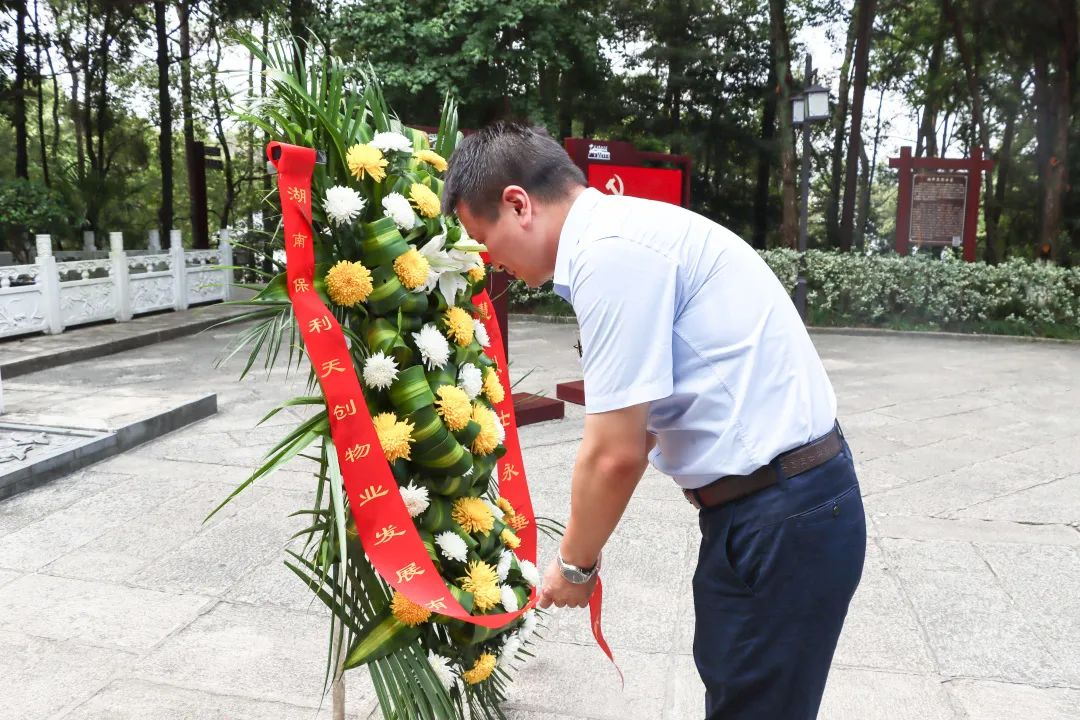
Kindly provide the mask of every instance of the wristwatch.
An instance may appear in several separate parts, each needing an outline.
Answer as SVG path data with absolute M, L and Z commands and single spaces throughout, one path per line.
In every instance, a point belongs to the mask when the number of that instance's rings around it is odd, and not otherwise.
M 597 561 L 592 568 L 582 568 L 568 563 L 563 560 L 561 552 L 557 554 L 557 560 L 560 567 L 561 575 L 566 581 L 572 584 L 586 584 L 595 578 L 600 569 L 602 555 L 597 558 Z

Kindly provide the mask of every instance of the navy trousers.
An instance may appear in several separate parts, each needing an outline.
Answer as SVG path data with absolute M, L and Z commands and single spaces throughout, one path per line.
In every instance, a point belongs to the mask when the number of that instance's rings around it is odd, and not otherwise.
M 693 586 L 695 609 L 694 657 L 706 690 L 706 720 L 812 720 L 816 718 L 836 644 L 852 597 L 861 577 L 866 547 L 866 528 L 861 496 L 849 448 L 845 442 L 843 452 L 817 468 L 791 478 L 781 477 L 779 483 L 742 499 L 700 513 L 702 540 Z

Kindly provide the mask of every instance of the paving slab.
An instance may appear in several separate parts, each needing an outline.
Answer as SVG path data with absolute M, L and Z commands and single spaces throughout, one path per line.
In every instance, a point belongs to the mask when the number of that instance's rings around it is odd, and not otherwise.
M 949 691 L 970 718 L 981 720 L 1015 720 L 1020 717 L 1041 720 L 1076 720 L 1080 715 L 1080 689 L 1071 688 L 1038 687 L 1016 684 L 959 679 L 948 684 Z
M 13 400 L 69 398 L 90 413 L 94 393 L 111 386 L 121 405 L 144 394 L 215 392 L 219 414 L 0 503 L 0 594 L 13 618 L 0 632 L 0 677 L 18 679 L 14 689 L 0 681 L 0 718 L 237 717 L 330 718 L 322 686 L 328 614 L 282 564 L 283 549 L 300 522 L 286 515 L 310 502 L 314 486 L 310 462 L 299 460 L 249 488 L 207 523 L 204 515 L 246 477 L 266 450 L 311 410 L 289 407 L 257 427 L 259 420 L 288 397 L 304 394 L 304 376 L 262 372 L 237 383 L 238 365 L 214 366 L 234 331 L 215 331 L 21 376 Z M 856 455 L 871 538 L 863 582 L 852 604 L 820 715 L 831 720 L 1073 718 L 1080 679 L 1077 572 L 1080 429 L 1080 353 L 1063 344 L 955 341 L 901 336 L 814 336 L 837 390 L 841 420 Z M 510 691 L 508 715 L 517 720 L 639 718 L 689 720 L 703 716 L 704 692 L 691 659 L 693 617 L 689 586 L 699 540 L 695 514 L 667 477 L 647 472 L 607 553 L 605 630 L 628 681 L 625 690 L 590 636 L 584 612 L 567 610 L 550 614 L 536 661 L 527 664 Z M 526 467 L 538 513 L 565 521 L 573 462 L 580 442 L 584 411 L 569 404 L 566 419 L 522 429 Z M 575 326 L 529 323 L 511 327 L 512 374 L 524 391 L 553 393 L 555 383 L 580 378 Z M 349 718 L 379 718 L 371 687 L 363 671 L 348 675 Z M 80 643 L 41 623 L 47 609 L 79 631 Z M 114 609 L 140 605 L 157 609 L 124 625 Z M 555 540 L 540 542 L 541 566 L 553 555 Z M 192 597 L 207 604 L 191 610 Z
M 35 720 L 49 718 L 87 700 L 108 684 L 114 674 L 129 671 L 136 656 L 125 652 L 36 637 L 20 633 L 0 632 L 0 678 L 5 679 L 0 684 L 0 720 Z
M 28 574 L 0 588 L 0 630 L 59 640 L 70 640 L 85 645 L 136 652 L 150 649 L 173 632 L 191 622 L 209 602 L 209 598 L 192 595 L 177 595 L 112 584 L 34 574 Z

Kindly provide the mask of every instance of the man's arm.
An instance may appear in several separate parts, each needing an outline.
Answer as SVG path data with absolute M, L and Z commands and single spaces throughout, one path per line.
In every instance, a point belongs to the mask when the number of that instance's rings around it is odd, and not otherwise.
M 623 409 L 586 415 L 584 436 L 573 471 L 570 518 L 561 545 L 561 555 L 566 562 L 581 567 L 592 567 L 596 562 L 602 549 L 617 525 L 646 467 L 651 438 L 646 431 L 648 402 Z M 542 608 L 550 605 L 580 607 L 586 605 L 595 584 L 575 585 L 563 579 L 556 560 L 546 572 L 540 603 Z

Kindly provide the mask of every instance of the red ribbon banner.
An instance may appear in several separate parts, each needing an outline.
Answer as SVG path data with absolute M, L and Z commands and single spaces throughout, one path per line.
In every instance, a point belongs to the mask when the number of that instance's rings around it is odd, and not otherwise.
M 311 215 L 311 178 L 315 160 L 315 150 L 271 141 L 266 154 L 277 170 L 286 246 L 288 291 L 307 353 L 321 385 L 329 414 L 330 430 L 360 541 L 371 563 L 388 584 L 412 601 L 436 613 L 496 630 L 508 624 L 534 605 L 538 594 L 533 587 L 530 601 L 516 612 L 472 616 L 457 602 L 432 562 L 398 490 L 398 485 L 383 454 L 340 324 L 313 288 L 315 267 Z M 506 453 L 497 464 L 499 491 L 529 522 L 520 532 L 519 556 L 535 563 L 537 534 L 534 515 L 525 477 L 511 394 L 506 391 L 504 401 L 494 406 L 506 429 Z M 484 322 L 492 341 L 487 352 L 496 362 L 504 388 L 509 387 L 507 367 L 492 303 L 486 293 L 477 296 L 478 304 L 487 310 Z
M 324 394 L 330 426 L 346 492 L 362 546 L 372 564 L 387 583 L 410 600 L 436 613 L 492 629 L 502 628 L 536 605 L 537 589 L 532 588 L 529 601 L 519 611 L 472 616 L 455 599 L 432 562 L 398 490 L 398 486 L 384 457 L 340 324 L 313 288 L 315 267 L 311 213 L 311 177 L 315 162 L 315 150 L 272 141 L 267 147 L 267 155 L 277 170 L 285 237 L 288 292 L 306 350 Z M 474 304 L 482 309 L 482 320 L 491 341 L 485 352 L 495 361 L 505 398 L 494 406 L 505 430 L 505 454 L 497 464 L 499 494 L 529 521 L 517 534 L 521 541 L 518 556 L 535 564 L 537 552 L 537 528 L 525 473 L 501 332 L 487 291 L 473 297 Z M 602 587 L 599 579 L 590 602 L 591 626 L 596 641 L 613 664 L 615 660 L 601 630 Z

